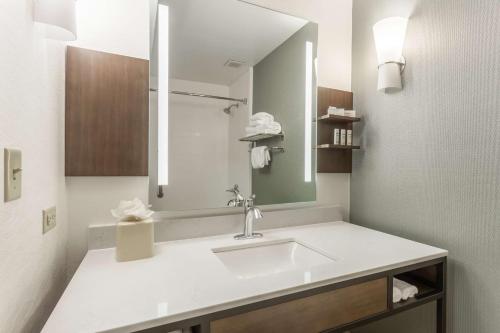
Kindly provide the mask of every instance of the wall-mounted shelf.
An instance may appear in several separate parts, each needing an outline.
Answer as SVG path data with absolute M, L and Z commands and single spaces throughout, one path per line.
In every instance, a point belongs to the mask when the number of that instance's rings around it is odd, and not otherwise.
M 339 123 L 350 123 L 362 121 L 360 117 L 338 116 L 340 115 L 322 115 L 324 116 L 318 117 L 318 121 L 324 122 Z
M 281 134 L 258 134 L 241 138 L 240 137 L 239 141 L 248 142 L 256 142 L 262 140 L 274 138 L 282 138 L 284 137 L 284 133 L 279 133 Z
M 318 149 L 338 149 L 347 150 L 360 149 L 360 146 L 350 145 L 342 145 L 326 144 L 322 144 L 315 147 Z
M 352 110 L 353 106 L 353 93 L 344 91 L 321 87 L 318 87 L 317 120 L 317 173 L 352 173 L 352 150 L 361 148 L 359 146 L 333 145 L 332 135 L 335 128 L 349 130 L 353 130 L 353 124 L 362 120 L 358 117 L 352 117 L 332 115 L 327 114 L 329 106 L 340 108 L 347 110 Z

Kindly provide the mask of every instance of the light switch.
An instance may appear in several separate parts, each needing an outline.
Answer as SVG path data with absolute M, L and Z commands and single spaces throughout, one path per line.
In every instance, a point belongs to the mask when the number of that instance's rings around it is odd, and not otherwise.
M 51 208 L 43 210 L 43 232 L 44 234 L 52 229 L 56 226 L 56 207 L 51 207 Z
M 21 150 L 15 149 L 9 149 L 5 148 L 4 151 L 4 201 L 6 202 L 15 200 L 21 197 L 22 179 L 22 155 Z

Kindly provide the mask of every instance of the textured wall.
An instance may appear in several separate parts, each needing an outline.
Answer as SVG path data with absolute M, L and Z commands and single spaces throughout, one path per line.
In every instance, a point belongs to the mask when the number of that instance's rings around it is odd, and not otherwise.
M 351 220 L 356 223 L 447 249 L 450 253 L 448 332 L 459 333 L 500 332 L 500 289 L 497 284 L 500 278 L 500 3 L 496 0 L 354 0 L 353 13 L 353 85 L 355 108 L 363 113 L 364 120 L 360 127 L 363 145 L 362 152 L 356 153 L 351 185 Z M 408 62 L 404 80 L 405 88 L 401 93 L 385 94 L 376 91 L 376 56 L 371 28 L 377 20 L 394 15 L 411 15 L 404 53 Z M 359 332 L 433 332 L 428 323 L 433 322 L 432 307 L 426 307 L 367 327 Z
M 55 304 L 65 285 L 65 276 L 67 230 L 64 203 L 63 149 L 62 138 L 64 99 L 64 43 L 44 39 L 40 27 L 32 22 L 32 0 L 1 0 L 0 5 L 0 39 L 2 43 L 0 54 L 0 243 L 0 332 L 38 332 Z M 23 176 L 22 197 L 17 201 L 3 203 L 3 151 L 4 147 L 17 147 L 23 151 Z M 46 234 L 42 235 L 42 209 L 57 205 L 57 227 Z

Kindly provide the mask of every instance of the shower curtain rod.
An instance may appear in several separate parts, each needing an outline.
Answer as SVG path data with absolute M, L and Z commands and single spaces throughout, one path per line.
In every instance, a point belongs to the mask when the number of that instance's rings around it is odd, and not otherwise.
M 245 106 L 247 103 L 247 98 L 241 99 L 226 97 L 211 95 L 195 93 L 190 92 L 176 91 L 169 91 L 170 94 L 174 94 L 181 95 L 197 97 L 206 98 L 216 99 L 223 100 L 239 102 L 244 104 Z M 155 89 L 150 89 L 150 91 L 158 92 L 157 91 L 159 90 Z

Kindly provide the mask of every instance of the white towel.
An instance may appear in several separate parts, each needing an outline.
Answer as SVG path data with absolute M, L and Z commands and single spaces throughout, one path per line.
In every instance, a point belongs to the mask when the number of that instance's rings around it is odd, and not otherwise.
M 407 282 L 394 278 L 393 281 L 393 286 L 398 289 L 400 290 L 401 294 L 402 300 L 406 300 L 413 297 L 417 294 L 418 294 L 418 289 L 417 287 L 407 283 Z
M 250 120 L 249 122 L 249 126 L 258 126 L 267 125 L 273 122 L 267 119 L 259 119 L 255 120 Z
M 271 160 L 269 150 L 267 146 L 258 146 L 260 147 L 256 147 L 251 150 L 251 159 L 252 167 L 255 169 L 259 169 L 263 168 L 269 164 Z
M 255 114 L 254 114 L 250 117 L 250 121 L 264 120 L 269 122 L 273 122 L 274 120 L 274 116 L 268 113 L 264 112 L 259 112 Z
M 401 292 L 398 288 L 394 287 L 393 288 L 393 303 L 397 303 L 401 301 L 402 297 L 402 293 Z
M 328 115 L 333 115 L 344 116 L 344 109 L 340 108 L 338 108 L 330 106 L 327 111 Z
M 282 129 L 280 124 L 277 122 L 271 122 L 271 123 L 263 125 L 253 126 L 249 126 L 245 128 L 247 135 L 252 136 L 250 135 L 263 134 L 277 134 L 281 133 Z

